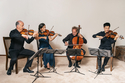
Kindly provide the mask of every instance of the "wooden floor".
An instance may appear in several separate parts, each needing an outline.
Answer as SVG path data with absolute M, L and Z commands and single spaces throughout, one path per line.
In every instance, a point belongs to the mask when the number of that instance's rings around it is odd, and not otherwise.
M 47 74 L 45 73 L 42 75 L 47 76 L 51 76 L 51 78 L 39 78 L 33 83 L 125 83 L 125 62 L 121 61 L 117 59 L 114 59 L 114 65 L 113 70 L 114 71 L 110 72 L 110 68 L 108 64 L 106 67 L 106 71 L 103 73 L 113 74 L 111 75 L 99 75 L 95 80 L 94 78 L 96 75 L 92 73 L 91 73 L 87 70 L 95 71 L 96 65 L 96 58 L 91 57 L 87 57 L 83 58 L 81 65 L 80 63 L 81 68 L 78 70 L 81 72 L 85 74 L 86 75 L 81 75 L 77 73 L 63 73 L 70 70 L 74 67 L 68 68 L 68 62 L 66 57 L 57 57 L 55 58 L 56 60 L 56 64 L 57 72 L 63 75 L 58 75 L 54 73 Z M 23 73 L 23 68 L 26 62 L 26 59 L 21 59 L 19 62 L 19 73 L 17 74 L 15 74 L 15 68 L 13 71 L 11 76 L 6 75 L 5 64 L 5 56 L 0 56 L 0 83 L 32 83 L 32 81 L 36 78 L 29 75 L 31 74 L 27 73 Z M 36 72 L 36 60 L 35 58 L 31 68 L 33 70 Z M 40 67 L 40 71 L 41 73 L 46 72 L 49 70 Z

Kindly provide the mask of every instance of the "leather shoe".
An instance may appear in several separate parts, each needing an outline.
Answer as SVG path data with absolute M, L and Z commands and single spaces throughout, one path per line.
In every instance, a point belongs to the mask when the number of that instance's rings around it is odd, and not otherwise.
M 32 71 L 28 68 L 26 68 L 22 70 L 24 71 L 22 72 L 34 73 L 34 71 Z
M 105 67 L 102 67 L 102 71 L 105 71 Z
M 11 75 L 11 69 L 8 69 L 7 74 L 7 75 Z
M 72 62 L 69 62 L 68 68 L 69 67 L 73 66 L 72 65 Z
M 81 68 L 78 64 L 79 63 L 76 63 L 76 67 Z M 75 66 L 75 62 L 74 65 L 72 66 Z
M 102 70 L 100 69 L 98 69 L 97 74 L 100 74 Z

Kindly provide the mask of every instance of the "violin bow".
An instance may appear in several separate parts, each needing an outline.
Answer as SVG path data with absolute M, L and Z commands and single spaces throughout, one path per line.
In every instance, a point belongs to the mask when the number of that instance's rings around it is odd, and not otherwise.
M 120 27 L 118 27 L 113 30 L 114 31 Z

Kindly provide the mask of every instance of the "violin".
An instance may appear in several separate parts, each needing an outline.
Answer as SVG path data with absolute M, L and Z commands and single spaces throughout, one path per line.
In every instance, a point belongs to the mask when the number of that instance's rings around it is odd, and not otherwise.
M 24 35 L 28 35 L 32 36 L 34 34 L 34 30 L 31 30 L 23 29 L 20 33 Z
M 81 49 L 82 46 L 84 42 L 82 38 L 77 36 L 72 39 L 73 49 Z M 77 58 L 75 56 L 71 57 L 72 60 L 76 60 L 74 59 L 76 58 L 77 61 L 78 59 L 78 61 L 82 59 L 83 59 L 84 55 L 84 53 L 82 49 L 81 51 L 81 55 L 83 56 L 77 56 Z M 79 33 L 81 28 L 80 29 L 80 24 L 78 28 L 78 32 L 77 35 Z
M 109 30 L 105 35 L 105 37 L 114 39 L 115 37 L 118 33 L 117 32 L 113 32 L 114 30 L 112 31 L 113 30 Z M 119 37 L 120 39 L 124 39 L 124 38 L 121 34 Z M 115 30 L 116 30 L 116 29 L 120 27 L 117 27 Z
M 46 29 L 44 32 L 39 32 L 40 35 L 50 36 L 54 36 L 55 34 L 55 32 L 54 31 L 50 31 Z M 63 36 L 60 34 L 58 34 L 58 36 Z
M 24 35 L 28 35 L 32 36 L 34 34 L 34 30 L 30 29 L 32 30 L 28 30 L 26 29 L 25 28 L 19 33 Z M 28 29 L 29 29 L 30 25 L 28 25 Z
M 19 33 L 24 35 L 28 35 L 32 36 L 34 34 L 34 30 L 30 30 L 24 29 Z

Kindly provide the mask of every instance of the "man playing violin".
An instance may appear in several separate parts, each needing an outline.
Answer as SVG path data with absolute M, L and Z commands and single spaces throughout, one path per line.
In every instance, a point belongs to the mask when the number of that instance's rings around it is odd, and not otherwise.
M 78 28 L 76 27 L 72 27 L 72 33 L 68 34 L 67 37 L 64 38 L 63 41 L 64 42 L 67 47 L 68 45 L 67 50 L 69 48 L 73 48 L 72 41 L 73 38 L 77 36 L 78 36 L 83 39 L 83 40 L 86 45 L 87 41 L 79 32 L 78 34 Z M 68 67 L 71 67 L 72 65 L 71 59 L 69 55 L 68 56 L 68 52 L 66 52 L 66 53 L 69 63 Z M 80 61 L 76 61 L 76 67 L 80 68 L 80 65 L 79 67 L 78 62 L 81 62 L 81 59 Z M 85 50 L 82 49 L 85 56 L 86 51 L 85 53 Z M 75 67 L 75 62 L 74 65 Z M 72 46 L 71 47 L 71 45 L 72 45 Z
M 103 28 L 104 26 L 104 31 L 102 31 L 98 33 L 93 35 L 93 38 L 99 38 L 101 40 L 99 48 L 100 49 L 110 50 L 112 53 L 112 49 L 111 45 L 116 42 L 116 41 L 119 36 L 118 34 L 116 35 L 114 39 L 109 37 L 109 38 L 106 37 L 106 33 L 110 30 L 110 23 L 104 23 Z M 98 75 L 101 71 L 105 71 L 105 66 L 107 65 L 109 58 L 110 57 L 105 57 L 103 65 L 101 67 L 102 57 L 100 56 L 98 56 L 98 67 L 99 65 L 98 72 L 97 71 Z
M 37 33 L 38 32 L 34 32 L 33 36 L 30 38 L 27 37 L 29 36 L 21 34 L 21 32 L 24 28 L 24 23 L 23 22 L 19 20 L 19 21 L 16 22 L 16 29 L 12 30 L 9 35 L 11 39 L 11 42 L 9 50 L 9 54 L 11 58 L 10 62 L 10 66 L 7 72 L 7 75 L 11 75 L 11 70 L 13 70 L 13 67 L 16 62 L 18 57 L 21 56 L 25 56 L 23 57 L 28 56 L 26 57 L 30 58 L 35 52 L 24 48 L 23 45 L 24 45 L 24 41 L 25 41 L 29 44 L 33 41 Z M 33 60 L 29 60 L 28 58 L 28 60 L 23 70 L 23 72 L 33 73 L 35 71 L 31 71 L 29 68 L 29 66 L 30 68 Z

